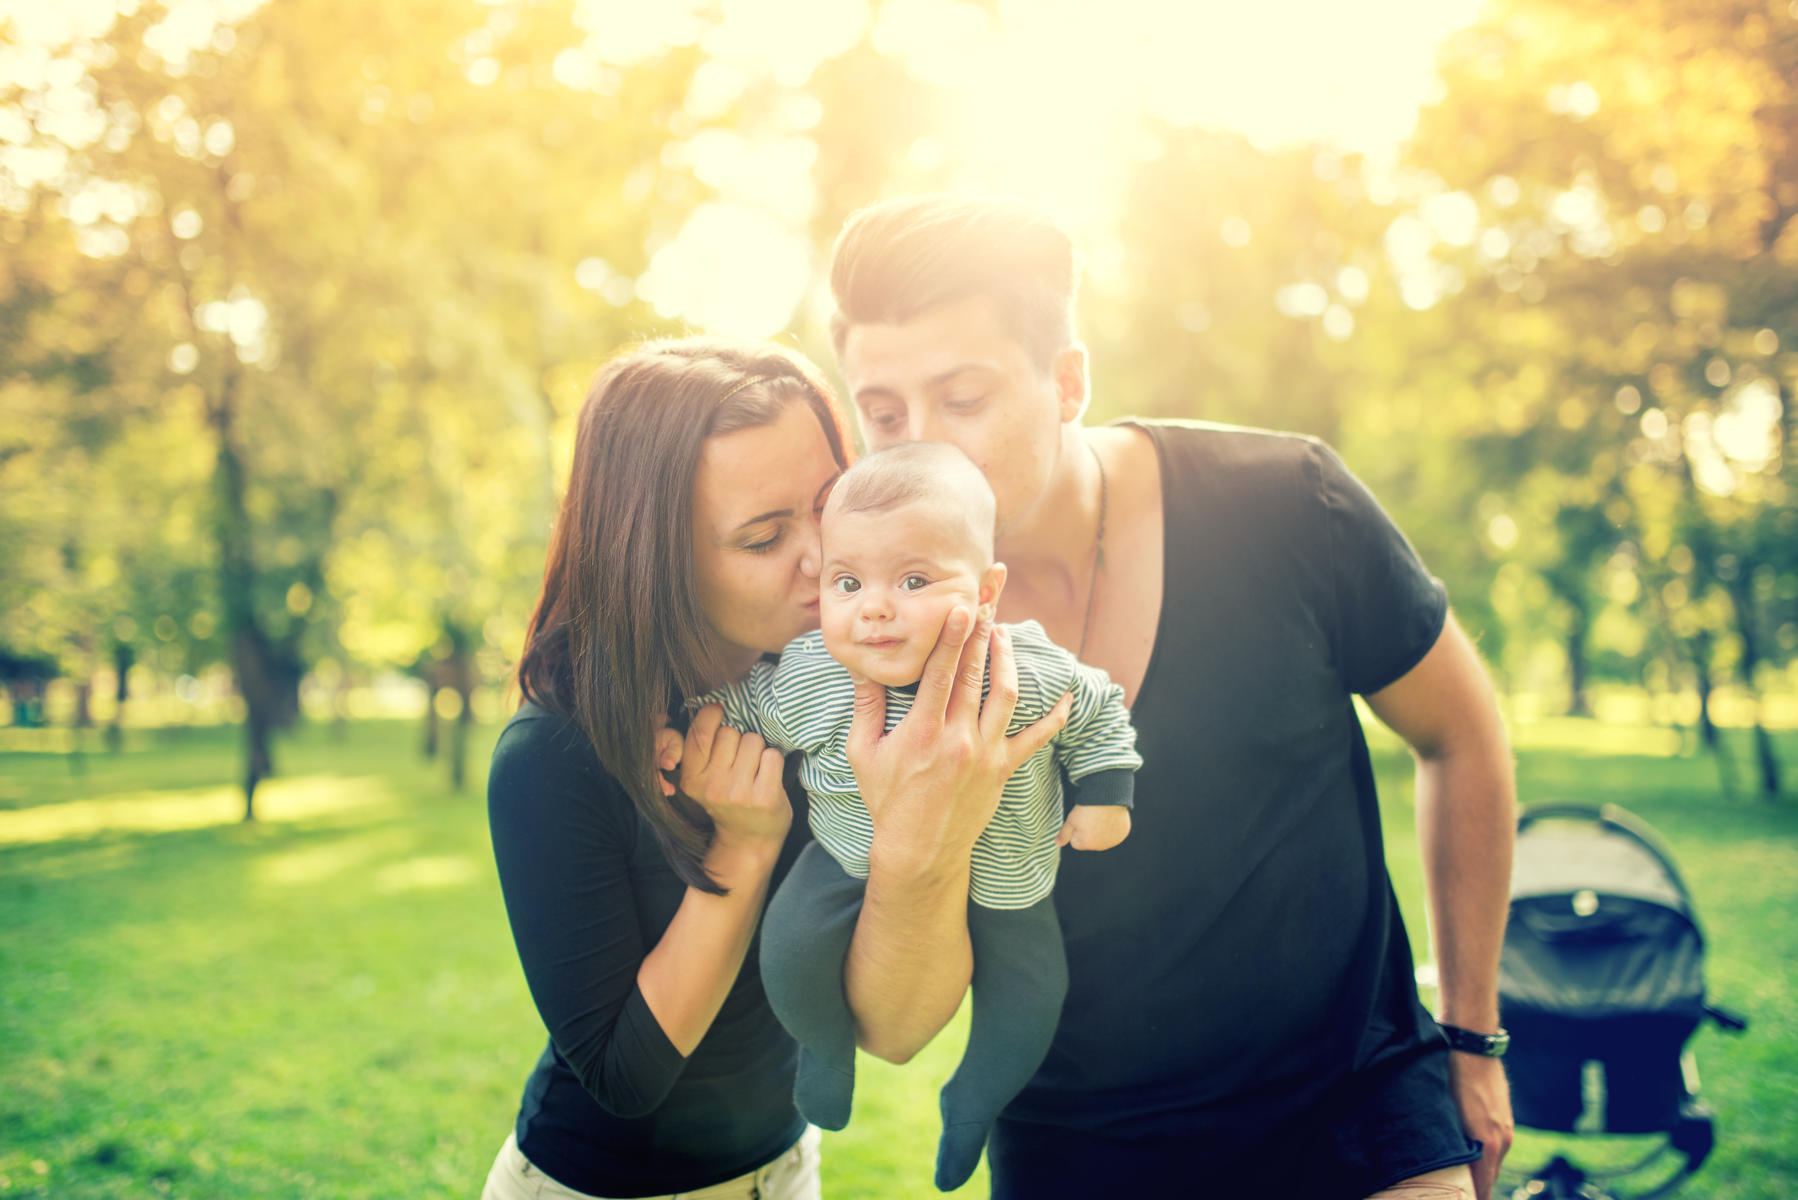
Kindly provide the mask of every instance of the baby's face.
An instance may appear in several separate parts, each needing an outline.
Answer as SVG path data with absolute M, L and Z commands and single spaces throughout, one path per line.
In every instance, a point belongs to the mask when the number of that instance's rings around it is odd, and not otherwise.
M 971 609 L 992 598 L 981 595 L 987 565 L 965 518 L 944 501 L 921 500 L 881 512 L 827 512 L 823 529 L 820 618 L 825 649 L 852 673 L 890 687 L 915 684 L 950 612 L 957 604 Z

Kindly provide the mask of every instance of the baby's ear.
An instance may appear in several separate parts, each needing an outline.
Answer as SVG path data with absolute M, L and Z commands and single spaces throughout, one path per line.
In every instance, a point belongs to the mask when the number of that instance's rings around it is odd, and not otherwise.
M 978 594 L 979 604 L 989 609 L 996 606 L 1007 576 L 1007 569 L 1004 563 L 995 562 L 982 574 Z

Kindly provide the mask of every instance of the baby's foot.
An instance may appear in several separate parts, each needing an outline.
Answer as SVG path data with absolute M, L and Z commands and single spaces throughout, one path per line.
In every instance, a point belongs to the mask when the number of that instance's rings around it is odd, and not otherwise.
M 990 1124 L 978 1122 L 964 1122 L 945 1126 L 939 1145 L 935 1179 L 936 1187 L 943 1192 L 951 1191 L 965 1183 L 977 1167 L 988 1136 Z
M 854 1082 L 853 1069 L 844 1070 L 825 1065 L 808 1050 L 802 1047 L 794 1091 L 795 1102 L 801 1114 L 811 1123 L 827 1130 L 840 1131 L 848 1124 L 851 1112 Z

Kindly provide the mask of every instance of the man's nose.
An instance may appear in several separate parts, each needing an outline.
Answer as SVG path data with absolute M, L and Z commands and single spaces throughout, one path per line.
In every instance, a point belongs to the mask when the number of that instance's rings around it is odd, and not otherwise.
M 908 414 L 905 440 L 917 442 L 930 442 L 942 440 L 938 428 L 938 421 L 930 405 L 916 405 Z

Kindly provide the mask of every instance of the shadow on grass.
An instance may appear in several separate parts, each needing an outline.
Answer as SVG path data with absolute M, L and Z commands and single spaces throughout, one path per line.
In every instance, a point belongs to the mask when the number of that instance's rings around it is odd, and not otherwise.
M 128 731 L 122 750 L 115 755 L 100 748 L 96 736 L 86 754 L 36 749 L 0 749 L 0 812 L 129 794 L 138 796 L 205 789 L 236 794 L 238 816 L 241 812 L 242 731 L 236 726 L 204 726 Z M 445 765 L 422 758 L 416 722 L 380 719 L 341 726 L 309 724 L 275 740 L 274 754 L 277 771 L 271 782 L 325 772 L 341 775 L 396 776 L 423 785 L 429 782 L 450 795 Z M 479 729 L 469 742 L 470 794 L 478 792 L 484 764 L 498 729 Z

